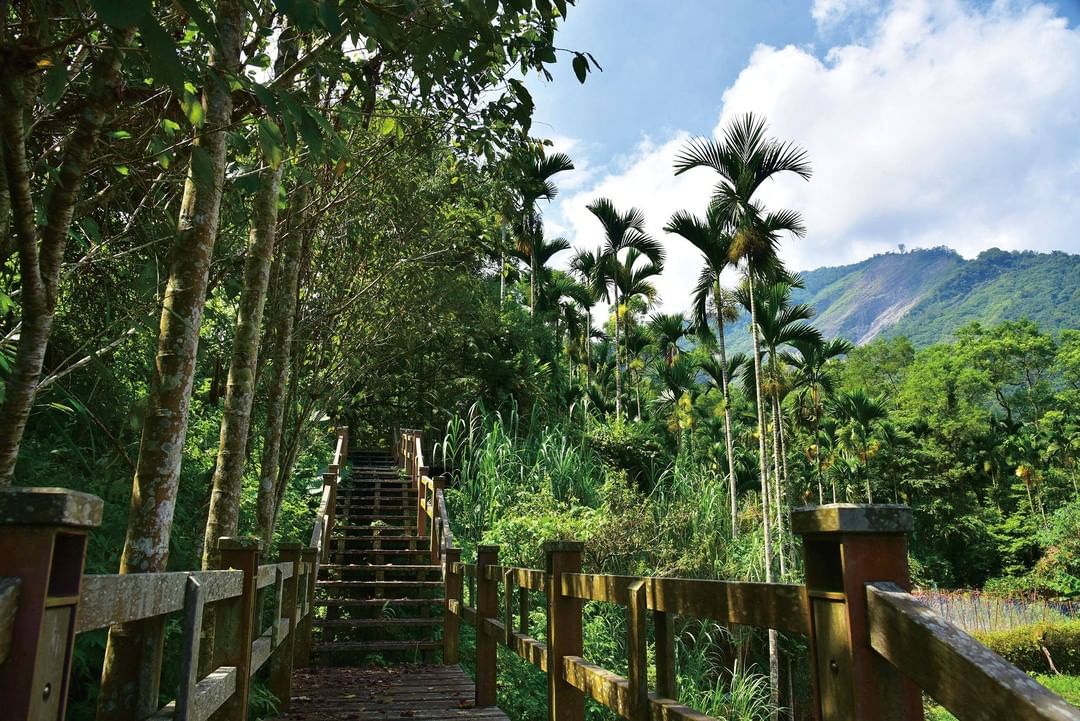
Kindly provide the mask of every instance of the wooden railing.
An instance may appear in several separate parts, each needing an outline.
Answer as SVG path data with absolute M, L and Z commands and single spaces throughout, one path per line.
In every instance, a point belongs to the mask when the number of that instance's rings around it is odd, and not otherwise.
M 268 686 L 284 711 L 290 703 L 292 669 L 310 663 L 313 601 L 318 567 L 333 524 L 337 482 L 348 457 L 348 429 L 340 428 L 331 471 L 324 475 L 324 488 L 309 547 L 299 543 L 280 543 L 278 562 L 259 565 L 259 540 L 248 538 L 220 538 L 220 570 L 137 574 L 83 575 L 87 534 L 101 522 L 103 502 L 94 496 L 58 488 L 6 488 L 0 492 L 0 718 L 38 721 L 64 719 L 74 639 L 79 633 L 182 613 L 180 683 L 173 702 L 142 717 L 152 719 L 246 721 L 251 677 L 268 668 Z M 213 609 L 213 632 L 205 634 L 214 647 L 200 649 L 206 609 Z
M 923 721 L 923 690 L 962 721 L 1014 718 L 1026 721 L 1080 721 L 1080 712 L 911 597 L 906 538 L 913 524 L 908 507 L 836 505 L 796 510 L 792 515 L 792 529 L 802 537 L 807 584 L 798 585 L 582 574 L 582 543 L 567 541 L 544 544 L 544 570 L 498 565 L 498 546 L 478 546 L 476 563 L 462 563 L 452 540 L 444 496 L 446 477 L 431 478 L 424 462 L 420 432 L 403 431 L 398 442 L 398 458 L 418 488 L 418 526 L 430 523 L 433 561 L 442 564 L 446 589 L 443 662 L 457 664 L 459 623 L 476 627 L 476 706 L 496 705 L 497 646 L 501 644 L 548 675 L 549 720 L 581 721 L 586 696 L 631 721 L 708 721 L 709 717 L 678 702 L 675 619 L 706 619 L 725 624 L 773 629 L 808 637 L 814 718 L 824 721 Z M 583 654 L 582 612 L 585 601 L 619 605 L 627 610 L 627 677 L 622 677 L 587 660 Z M 544 595 L 546 644 L 534 637 L 530 622 L 531 594 Z M 651 623 L 655 666 L 655 689 L 649 687 L 648 628 Z

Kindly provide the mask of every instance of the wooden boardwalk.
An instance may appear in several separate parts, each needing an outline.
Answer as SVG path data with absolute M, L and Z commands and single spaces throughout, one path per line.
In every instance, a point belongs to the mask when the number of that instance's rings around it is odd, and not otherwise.
M 507 716 L 497 708 L 476 709 L 474 705 L 475 688 L 472 679 L 458 666 L 418 665 L 403 665 L 385 668 L 365 667 L 319 667 L 295 670 L 293 678 L 293 693 L 290 710 L 276 718 L 280 721 L 375 721 L 409 719 L 425 721 L 469 721 L 475 719 L 490 721 L 508 721 Z

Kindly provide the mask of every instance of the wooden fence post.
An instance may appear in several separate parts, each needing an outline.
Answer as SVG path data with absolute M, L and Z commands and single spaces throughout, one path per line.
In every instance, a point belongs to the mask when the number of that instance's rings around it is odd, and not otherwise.
M 424 477 L 428 474 L 429 470 L 426 466 L 421 467 L 417 466 L 416 486 L 417 494 L 416 535 L 421 537 L 427 534 L 428 518 L 427 513 L 422 505 L 427 499 L 427 488 L 423 481 Z
M 243 588 L 241 596 L 222 603 L 215 616 L 214 666 L 236 666 L 236 684 L 234 693 L 213 717 L 217 721 L 246 721 L 248 713 L 248 699 L 250 688 L 250 676 L 251 656 L 257 609 L 257 581 L 260 546 L 258 539 L 224 537 L 219 540 L 220 566 L 224 569 L 237 569 L 243 572 Z
M 564 656 L 582 656 L 582 600 L 562 595 L 562 573 L 581 573 L 583 543 L 568 541 L 557 541 L 544 543 L 547 600 L 548 680 L 548 721 L 584 721 L 584 698 L 581 692 L 565 680 L 563 665 Z
M 815 701 L 819 720 L 923 721 L 922 700 L 920 690 L 883 659 L 870 646 L 867 618 L 866 583 L 888 581 L 910 590 L 906 536 L 913 527 L 911 511 L 907 506 L 833 504 L 819 507 L 799 509 L 792 512 L 792 531 L 802 536 L 807 588 L 810 602 L 810 639 Z
M 497 648 L 498 642 L 494 634 L 489 631 L 486 624 L 486 619 L 497 619 L 499 614 L 498 605 L 497 580 L 487 578 L 487 568 L 498 564 L 499 546 L 482 545 L 477 547 L 476 578 L 477 582 L 476 615 L 476 706 L 480 708 L 496 706 Z
M 439 492 L 444 491 L 447 485 L 447 479 L 445 475 L 440 475 L 433 478 L 432 511 L 431 554 L 431 559 L 432 563 L 438 563 L 443 534 L 443 530 L 441 526 L 441 512 L 439 500 Z
M 298 630 L 298 615 L 299 601 L 302 597 L 300 586 L 301 556 L 303 545 L 299 543 L 280 543 L 279 548 L 279 561 L 292 564 L 292 575 L 286 579 L 281 604 L 281 618 L 289 620 L 288 635 L 274 651 L 270 661 L 269 688 L 278 700 L 278 710 L 282 712 L 289 710 L 291 695 L 291 681 Z
M 329 503 L 327 509 L 327 516 L 326 525 L 322 541 L 323 554 L 322 555 L 322 562 L 327 563 L 329 558 L 331 543 L 331 536 L 334 529 L 336 510 L 336 499 L 338 483 L 338 478 L 336 473 L 325 473 L 323 476 L 323 483 L 324 489 L 329 487 Z
M 304 547 L 301 552 L 301 562 L 309 565 L 309 571 L 305 579 L 306 588 L 301 591 L 304 601 L 304 609 L 305 615 L 298 625 L 295 650 L 294 667 L 308 667 L 311 663 L 315 593 L 317 577 L 317 564 L 318 550 L 313 547 Z
M 463 587 L 461 574 L 454 570 L 454 565 L 460 561 L 460 548 L 449 548 L 443 557 L 443 564 L 445 583 L 445 597 L 443 635 L 443 664 L 448 665 L 456 665 L 459 660 L 459 630 L 460 620 L 457 614 L 450 612 L 450 600 L 461 602 Z
M 659 696 L 674 700 L 678 699 L 676 676 L 676 641 L 674 627 L 674 614 L 661 611 L 652 611 L 655 637 L 656 673 L 657 692 Z
M 13 623 L 6 650 L 0 647 L 0 695 L 3 718 L 21 721 L 25 719 L 60 721 L 64 719 L 76 618 L 88 530 L 101 524 L 103 502 L 98 497 L 65 489 L 16 487 L 0 489 L 0 578 L 17 579 L 18 588 L 8 592 L 8 599 L 16 595 L 14 608 L 0 609 L 0 624 Z

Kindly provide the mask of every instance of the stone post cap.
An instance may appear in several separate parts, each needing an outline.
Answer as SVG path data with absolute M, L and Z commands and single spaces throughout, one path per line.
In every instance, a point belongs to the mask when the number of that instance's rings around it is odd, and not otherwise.
M 80 528 L 91 528 L 99 526 L 102 520 L 104 502 L 98 496 L 57 487 L 0 487 L 0 526 L 60 526 Z
M 258 538 L 252 537 L 220 537 L 218 544 L 219 551 L 232 551 L 236 550 L 243 551 L 259 551 L 261 548 L 261 542 Z
M 903 534 L 911 532 L 913 528 L 913 517 L 910 507 L 905 505 L 889 504 L 830 504 L 821 506 L 797 508 L 791 512 L 792 532 L 802 535 L 807 534 L 849 534 L 853 533 L 876 534 Z

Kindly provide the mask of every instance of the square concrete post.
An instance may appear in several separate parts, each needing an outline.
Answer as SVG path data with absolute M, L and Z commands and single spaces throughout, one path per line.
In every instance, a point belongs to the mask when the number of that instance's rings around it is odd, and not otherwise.
M 60 721 L 64 719 L 77 611 L 88 531 L 101 523 L 103 504 L 100 498 L 90 495 L 58 488 L 17 488 L 0 488 L 0 580 L 0 658 L 0 716 L 14 721 L 33 720 Z
M 792 514 L 792 532 L 803 537 L 807 592 L 810 602 L 812 672 L 817 715 L 820 721 L 923 721 L 921 692 L 870 647 L 867 619 L 866 583 L 888 581 L 910 590 L 906 537 L 913 525 L 910 508 L 897 505 L 834 504 L 794 510 Z
M 545 583 L 547 595 L 548 693 L 549 721 L 584 721 L 584 698 L 583 693 L 565 680 L 563 668 L 563 658 L 569 656 L 581 656 L 583 652 L 582 621 L 583 600 L 562 595 L 562 574 L 567 573 L 581 573 L 583 543 L 571 541 L 558 541 L 544 543 L 545 563 Z

